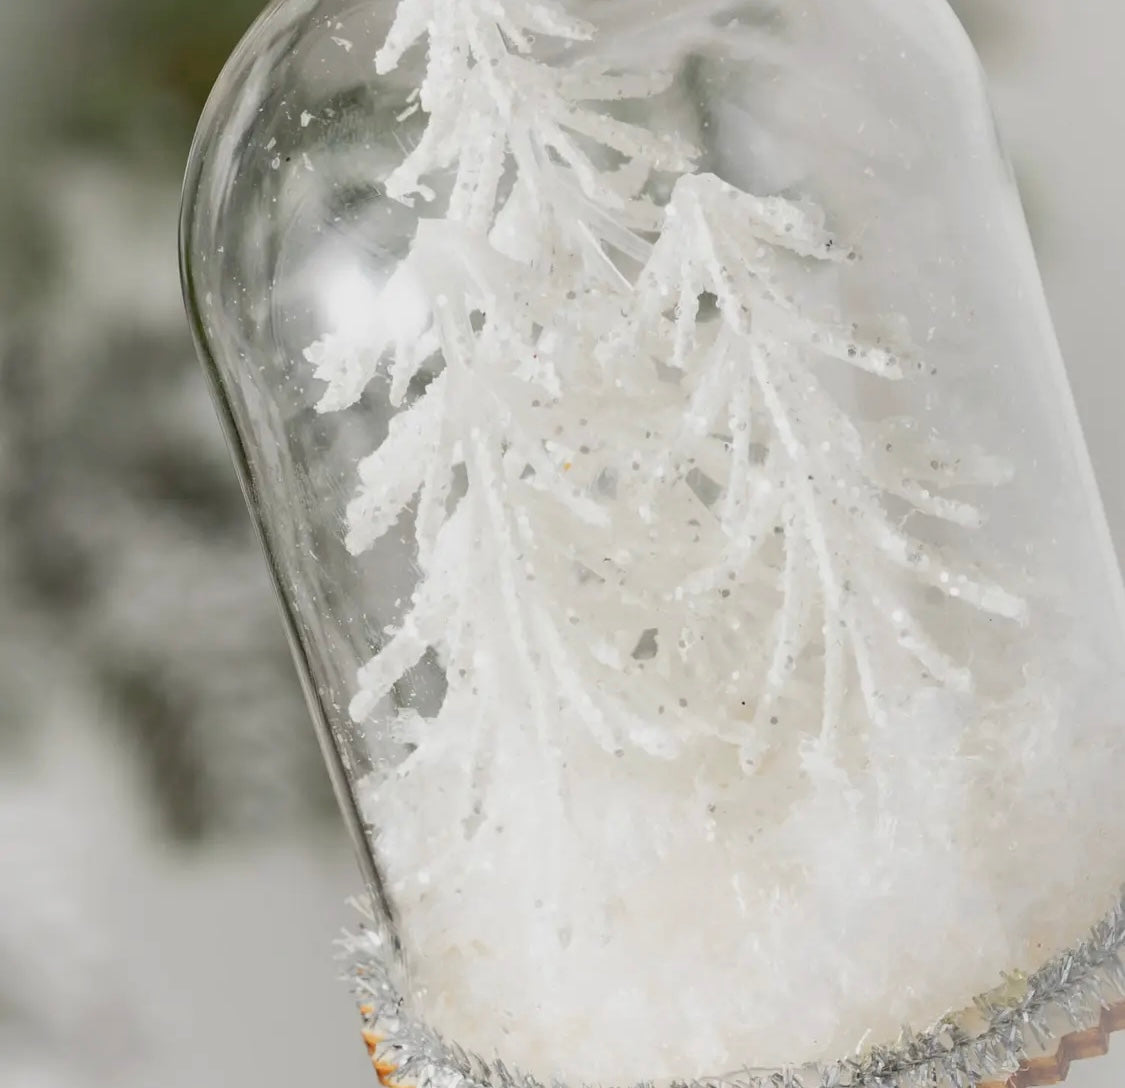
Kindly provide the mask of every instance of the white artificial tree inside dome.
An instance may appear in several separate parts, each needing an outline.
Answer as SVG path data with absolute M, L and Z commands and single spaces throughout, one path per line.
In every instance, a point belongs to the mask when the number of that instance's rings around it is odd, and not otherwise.
M 325 711 L 337 730 L 364 737 L 370 758 L 348 766 L 403 949 L 405 1006 L 374 1008 L 371 1045 L 383 1068 L 422 1078 L 399 1020 L 404 1008 L 457 1045 L 540 1078 L 592 1083 L 714 1076 L 738 1068 L 828 1061 L 922 1028 L 1052 960 L 1116 907 L 1125 860 L 1118 789 L 1125 745 L 1116 715 L 1124 687 L 1122 591 L 1023 228 L 967 49 L 944 2 L 871 0 L 850 14 L 831 4 L 555 4 L 536 0 L 401 0 L 367 77 L 401 100 L 399 154 L 379 176 L 377 210 L 398 233 L 377 276 L 343 258 L 316 274 L 323 322 L 289 383 L 328 423 L 386 410 L 385 438 L 350 466 L 345 514 L 331 493 L 317 516 L 338 517 L 351 568 L 375 582 L 395 556 L 394 599 L 365 611 L 368 657 Z M 349 58 L 359 48 L 350 23 L 326 21 L 322 30 Z M 1082 1012 L 1104 992 L 1082 981 Z M 315 186 L 315 157 L 295 177 Z M 1116 956 L 1112 925 L 1097 948 Z
M 432 3 L 405 0 L 376 66 L 386 73 L 428 28 L 429 67 L 419 97 L 428 128 L 385 187 L 397 200 L 433 199 L 425 178 L 454 172 L 445 217 L 422 221 L 414 244 L 359 340 L 328 336 L 308 353 L 329 385 L 322 409 L 350 404 L 384 364 L 390 368 L 392 403 L 402 407 L 383 445 L 360 466 L 361 489 L 348 509 L 348 547 L 359 555 L 412 510 L 420 579 L 404 619 L 361 675 L 351 714 L 361 723 L 431 648 L 449 683 L 437 716 L 397 715 L 396 738 L 411 754 L 368 785 L 367 810 L 402 919 L 419 996 L 435 1024 L 462 1042 L 529 1068 L 604 1079 L 703 1072 L 844 1051 L 911 1020 L 934 1018 L 1014 965 L 1032 966 L 1044 919 L 1025 918 L 1027 888 L 1014 897 L 988 810 L 1004 777 L 1048 774 L 1069 752 L 1050 678 L 1036 676 L 1023 571 L 990 570 L 970 538 L 1013 469 L 990 450 L 949 444 L 908 415 L 864 421 L 831 393 L 833 368 L 854 368 L 880 382 L 928 381 L 926 357 L 894 319 L 864 330 L 840 307 L 840 283 L 859 254 L 826 230 L 821 208 L 779 196 L 755 197 L 695 168 L 692 148 L 589 105 L 662 94 L 671 74 L 629 75 L 591 65 L 559 72 L 533 59 L 531 35 L 586 41 L 592 28 L 543 3 L 462 4 L 442 15 Z M 408 285 L 426 299 L 415 326 L 395 326 Z M 663 206 L 652 199 L 652 178 L 678 175 Z

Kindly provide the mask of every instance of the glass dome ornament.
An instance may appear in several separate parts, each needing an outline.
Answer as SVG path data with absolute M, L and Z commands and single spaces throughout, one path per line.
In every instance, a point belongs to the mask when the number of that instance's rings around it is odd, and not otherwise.
M 205 112 L 188 172 L 182 239 L 187 306 L 275 579 L 314 716 L 371 891 L 371 923 L 350 943 L 373 1062 L 384 1085 L 682 1082 L 891 1086 L 1045 1081 L 1124 1024 L 1125 595 L 1013 183 L 1000 149 L 973 51 L 944 0 L 284 0 L 268 8 L 230 61 Z

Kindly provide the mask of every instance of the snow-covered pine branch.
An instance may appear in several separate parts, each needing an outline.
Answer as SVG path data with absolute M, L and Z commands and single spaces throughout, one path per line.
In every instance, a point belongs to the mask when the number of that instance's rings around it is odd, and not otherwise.
M 600 347 L 607 364 L 628 367 L 649 356 L 684 372 L 688 395 L 668 441 L 656 454 L 640 507 L 648 519 L 668 521 L 655 496 L 702 467 L 719 492 L 710 514 L 726 540 L 717 558 L 673 589 L 675 599 L 695 615 L 718 612 L 747 629 L 762 624 L 762 579 L 775 591 L 767 652 L 751 685 L 750 703 L 757 707 L 743 747 L 748 764 L 778 735 L 777 703 L 802 674 L 816 674 L 823 744 L 832 747 L 841 725 L 849 668 L 854 668 L 868 720 L 885 725 L 889 710 L 933 682 L 965 695 L 972 691 L 973 675 L 931 633 L 926 616 L 938 609 L 922 590 L 962 601 L 982 614 L 1020 623 L 1026 618 L 1026 603 L 981 573 L 908 533 L 887 511 L 885 496 L 894 496 L 916 513 L 971 531 L 984 516 L 972 504 L 944 492 L 965 484 L 997 486 L 1007 479 L 1006 467 L 978 450 L 937 457 L 934 440 L 920 440 L 912 421 L 893 421 L 874 428 L 851 418 L 833 400 L 818 375 L 818 364 L 852 367 L 886 381 L 908 380 L 922 369 L 906 348 L 882 338 L 866 341 L 854 328 L 811 318 L 793 300 L 777 270 L 779 253 L 819 262 L 855 260 L 825 230 L 820 212 L 783 199 L 752 197 L 708 174 L 681 177 L 667 206 L 665 227 L 638 281 L 630 315 Z M 718 314 L 700 322 L 701 299 L 715 298 Z
M 568 415 L 561 394 L 563 380 L 577 392 L 591 373 L 594 339 L 631 287 L 621 262 L 643 262 L 651 248 L 641 235 L 659 225 L 661 212 L 641 190 L 654 171 L 679 172 L 690 166 L 690 147 L 588 108 L 582 103 L 659 94 L 669 76 L 620 76 L 590 65 L 563 72 L 525 57 L 530 33 L 580 40 L 591 31 L 550 4 L 468 2 L 448 5 L 406 0 L 376 65 L 388 71 L 423 33 L 428 34 L 428 68 L 418 101 L 430 118 L 420 143 L 386 182 L 387 193 L 401 200 L 439 198 L 420 178 L 451 169 L 454 179 L 440 218 L 422 220 L 409 256 L 388 282 L 358 336 L 329 335 L 306 352 L 328 386 L 319 408 L 332 411 L 352 404 L 385 365 L 389 371 L 391 404 L 401 405 L 432 356 L 439 374 L 393 421 L 386 441 L 360 468 L 361 488 L 348 511 L 347 545 L 357 555 L 373 545 L 411 508 L 421 576 L 410 615 L 365 669 L 351 710 L 362 721 L 429 647 L 437 648 L 448 675 L 463 679 L 486 706 L 511 701 L 520 725 L 530 712 L 546 742 L 561 704 L 570 705 L 584 726 L 610 751 L 629 741 L 664 755 L 672 749 L 668 731 L 632 714 L 598 678 L 618 653 L 557 622 L 563 587 L 536 575 L 536 565 L 566 564 L 565 544 L 578 526 L 607 532 L 611 515 L 573 466 L 578 440 L 567 442 L 567 431 L 583 425 Z M 487 691 L 472 640 L 487 637 L 480 623 L 482 598 L 491 592 L 501 609 L 487 635 L 494 656 L 511 667 L 495 671 Z M 459 473 L 464 473 L 465 496 L 452 494 Z M 611 171 L 596 156 L 624 163 Z

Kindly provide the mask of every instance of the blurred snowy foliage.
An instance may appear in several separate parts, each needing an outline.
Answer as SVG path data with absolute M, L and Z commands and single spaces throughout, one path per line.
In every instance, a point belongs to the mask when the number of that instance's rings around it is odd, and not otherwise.
M 260 6 L 255 0 L 42 0 L 0 5 L 0 133 L 6 152 L 0 179 L 0 805 L 0 1084 L 11 1087 L 116 1084 L 149 1034 L 141 987 L 130 976 L 122 889 L 140 889 L 170 848 L 287 841 L 318 825 L 335 835 L 335 811 L 265 571 L 183 318 L 176 267 L 176 228 L 181 174 L 195 120 L 221 63 Z
M 88 67 L 115 74 L 112 86 L 102 75 L 74 99 L 80 109 L 27 95 L 21 141 L 32 149 L 15 172 L 5 172 L 0 261 L 4 283 L 3 344 L 4 517 L 3 568 L 12 585 L 5 608 L 17 602 L 38 617 L 55 650 L 72 653 L 113 708 L 111 730 L 143 759 L 155 807 L 172 835 L 191 839 L 227 829 L 262 830 L 332 809 L 261 560 L 183 319 L 174 257 L 180 169 L 205 88 L 239 32 L 230 12 L 240 7 L 246 23 L 251 5 L 212 4 L 216 18 L 202 18 L 198 3 L 131 5 L 112 0 L 82 5 L 77 20 L 99 65 L 76 49 L 72 77 Z M 21 44 L 49 51 L 61 37 L 40 17 L 40 34 L 24 33 Z M 163 146 L 139 136 L 154 123 L 159 112 Z M 197 72 L 184 49 L 197 38 L 202 42 Z

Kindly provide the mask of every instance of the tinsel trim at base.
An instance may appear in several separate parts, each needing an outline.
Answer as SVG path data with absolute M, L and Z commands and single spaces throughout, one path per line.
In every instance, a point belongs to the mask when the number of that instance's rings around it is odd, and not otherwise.
M 1053 1084 L 1065 1078 L 1071 1061 L 1106 1053 L 1109 1033 L 1125 1029 L 1125 889 L 1114 908 L 1079 945 L 1055 957 L 1030 976 L 1011 976 L 1000 989 L 977 998 L 970 1010 L 944 1018 L 929 1030 L 915 1034 L 906 1028 L 894 1046 L 875 1047 L 836 1062 L 773 1070 L 751 1069 L 704 1080 L 677 1083 L 673 1088 L 1016 1088 Z M 446 1041 L 408 1013 L 394 980 L 395 962 L 391 941 L 371 913 L 364 911 L 368 923 L 341 942 L 363 1016 L 363 1035 L 382 1088 L 563 1088 L 556 1081 L 548 1086 L 497 1061 L 488 1061 Z
M 1024 1059 L 1016 1072 L 1006 1079 L 984 1082 L 979 1088 L 1033 1088 L 1058 1084 L 1066 1080 L 1071 1062 L 1103 1056 L 1108 1052 L 1110 1034 L 1125 1030 L 1125 1003 L 1120 1003 L 1110 1008 L 1103 1008 L 1098 1025 L 1085 1030 L 1073 1032 L 1063 1037 L 1054 1053 L 1037 1058 Z

